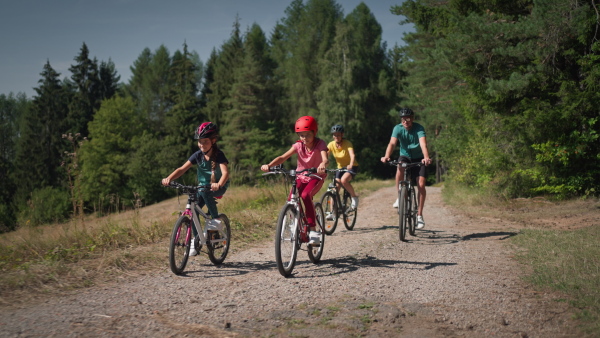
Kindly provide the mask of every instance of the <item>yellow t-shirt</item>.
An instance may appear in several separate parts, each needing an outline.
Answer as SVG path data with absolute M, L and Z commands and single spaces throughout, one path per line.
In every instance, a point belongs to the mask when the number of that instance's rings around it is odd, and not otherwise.
M 339 169 L 347 167 L 350 163 L 350 155 L 348 151 L 349 149 L 353 149 L 352 143 L 349 140 L 343 139 L 340 148 L 337 147 L 335 141 L 331 141 L 328 145 L 328 149 L 335 159 L 337 163 Z M 358 166 L 358 161 L 357 163 L 356 156 L 354 161 L 353 166 Z

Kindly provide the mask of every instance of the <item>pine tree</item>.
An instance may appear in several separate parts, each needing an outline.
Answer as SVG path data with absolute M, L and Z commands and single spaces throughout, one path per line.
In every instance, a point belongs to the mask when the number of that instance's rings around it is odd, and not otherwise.
M 163 44 L 152 53 L 149 48 L 145 48 L 131 68 L 132 76 L 126 88 L 127 93 L 133 97 L 138 104 L 141 111 L 146 113 L 146 124 L 150 130 L 161 134 L 165 133 L 164 125 L 165 115 L 173 106 L 171 95 L 172 86 L 171 69 L 172 60 L 168 50 Z
M 346 137 L 352 140 L 360 163 L 365 163 L 363 170 L 372 171 L 380 155 L 377 149 L 379 144 L 385 144 L 389 139 L 391 119 L 388 113 L 394 102 L 394 86 L 390 66 L 385 53 L 385 45 L 381 40 L 382 28 L 366 4 L 361 3 L 342 21 L 337 26 L 335 39 L 333 45 L 322 59 L 319 65 L 321 72 L 320 86 L 317 92 L 319 112 L 318 117 L 322 132 L 321 137 L 330 137 L 329 128 L 335 124 L 344 124 Z
M 0 93 L 0 233 L 14 229 L 16 225 L 16 220 L 14 207 L 12 203 L 17 186 L 12 174 L 15 169 L 15 164 L 16 146 L 19 134 L 19 121 L 29 108 L 30 103 L 25 94 L 21 93 L 15 95 L 11 93 L 7 96 Z
M 214 81 L 208 84 L 206 95 L 206 106 L 204 112 L 209 120 L 221 127 L 227 122 L 222 115 L 223 112 L 231 109 L 231 104 L 227 100 L 235 80 L 236 69 L 239 68 L 243 60 L 243 43 L 240 32 L 240 25 L 239 18 L 236 18 L 230 38 L 222 46 L 215 60 L 213 71 L 214 77 Z
M 186 43 L 183 44 L 183 52 L 177 51 L 173 57 L 172 70 L 172 83 L 171 100 L 174 104 L 173 108 L 167 112 L 165 119 L 166 136 L 165 139 L 166 143 L 165 146 L 171 149 L 171 154 L 180 159 L 188 156 L 197 149 L 193 140 L 193 130 L 199 123 L 203 119 L 200 115 L 198 93 L 198 75 L 202 71 L 190 56 Z
M 79 133 L 84 137 L 88 135 L 88 129 L 87 125 L 93 118 L 94 112 L 99 108 L 102 98 L 101 93 L 101 89 L 97 59 L 89 59 L 89 51 L 87 45 L 83 43 L 79 55 L 75 58 L 76 64 L 71 66 L 69 69 L 72 73 L 71 79 L 75 85 L 77 90 L 69 106 L 68 125 L 68 131 L 75 133 Z
M 276 123 L 276 118 L 273 113 L 273 102 L 270 98 L 273 64 L 270 58 L 266 38 L 262 30 L 258 25 L 254 24 L 246 34 L 244 44 L 244 58 L 242 66 L 237 69 L 236 80 L 231 89 L 229 103 L 232 108 L 224 112 L 224 118 L 228 123 L 222 128 L 223 148 L 232 164 L 251 170 L 257 167 L 275 154 L 277 136 L 273 127 Z
M 118 74 L 115 68 L 115 65 L 110 58 L 108 62 L 101 61 L 99 68 L 100 96 L 102 100 L 111 98 L 118 93 L 120 76 Z
M 37 82 L 41 85 L 35 89 L 36 95 L 33 99 L 30 109 L 26 110 L 21 122 L 15 158 L 15 169 L 14 174 L 15 182 L 19 182 L 16 200 L 22 203 L 26 200 L 32 191 L 45 187 L 63 187 L 64 181 L 64 171 L 61 166 L 66 145 L 62 139 L 62 135 L 66 128 L 64 122 L 68 112 L 68 103 L 59 79 L 60 74 L 55 71 L 47 61 L 41 74 L 42 78 Z

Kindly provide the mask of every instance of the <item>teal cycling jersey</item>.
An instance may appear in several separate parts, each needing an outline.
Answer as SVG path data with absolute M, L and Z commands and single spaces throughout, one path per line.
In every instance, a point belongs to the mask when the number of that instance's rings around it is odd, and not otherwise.
M 394 128 L 391 136 L 397 138 L 399 142 L 400 148 L 399 155 L 407 157 L 411 159 L 420 159 L 424 157 L 419 141 L 420 138 L 426 136 L 425 131 L 423 126 L 417 123 L 413 123 L 411 128 L 408 130 L 401 124 L 396 125 Z

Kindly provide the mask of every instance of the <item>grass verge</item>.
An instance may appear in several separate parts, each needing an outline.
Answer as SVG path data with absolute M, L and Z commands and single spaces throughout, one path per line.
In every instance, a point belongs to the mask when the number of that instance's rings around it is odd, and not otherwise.
M 0 234 L 0 304 L 23 302 L 43 294 L 50 294 L 95 285 L 120 278 L 142 274 L 154 269 L 168 269 L 168 238 L 179 211 L 184 208 L 187 200 L 185 196 L 179 196 L 153 205 L 104 217 L 88 216 L 83 219 L 75 219 L 66 223 L 22 228 L 10 233 Z M 228 215 L 232 226 L 232 253 L 271 239 L 279 211 L 287 196 L 289 189 L 278 177 L 269 177 L 258 187 L 232 187 L 219 202 L 219 211 Z M 352 183 L 357 192 L 364 196 L 382 187 L 392 185 L 393 181 L 365 180 Z M 315 197 L 316 202 L 327 188 L 325 183 L 323 188 Z
M 539 290 L 552 290 L 560 292 L 565 297 L 557 301 L 568 301 L 573 307 L 583 331 L 592 336 L 600 336 L 600 200 L 596 199 L 559 201 L 553 201 L 542 198 L 505 200 L 459 186 L 447 185 L 443 191 L 444 201 L 462 213 L 474 217 L 485 217 L 501 219 L 511 222 L 520 229 L 518 235 L 513 237 L 510 242 L 514 247 L 518 261 L 531 269 L 524 269 L 532 272 L 523 278 Z

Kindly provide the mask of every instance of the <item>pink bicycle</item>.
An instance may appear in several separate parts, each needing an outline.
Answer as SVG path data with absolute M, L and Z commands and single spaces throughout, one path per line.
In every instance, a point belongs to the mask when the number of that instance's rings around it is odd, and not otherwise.
M 188 195 L 188 199 L 186 208 L 180 215 L 173 228 L 171 235 L 169 251 L 169 261 L 172 272 L 178 275 L 182 275 L 189 258 L 189 254 L 192 240 L 194 240 L 194 246 L 199 253 L 205 244 L 208 256 L 211 262 L 215 265 L 219 265 L 223 262 L 227 255 L 230 244 L 231 233 L 229 220 L 225 214 L 218 214 L 222 224 L 215 230 L 206 230 L 207 221 L 211 218 L 197 205 L 197 192 L 207 189 L 210 189 L 210 185 L 198 186 L 186 186 L 175 182 L 171 182 L 169 187 L 177 189 Z M 198 235 L 194 239 L 192 227 L 197 230 Z

